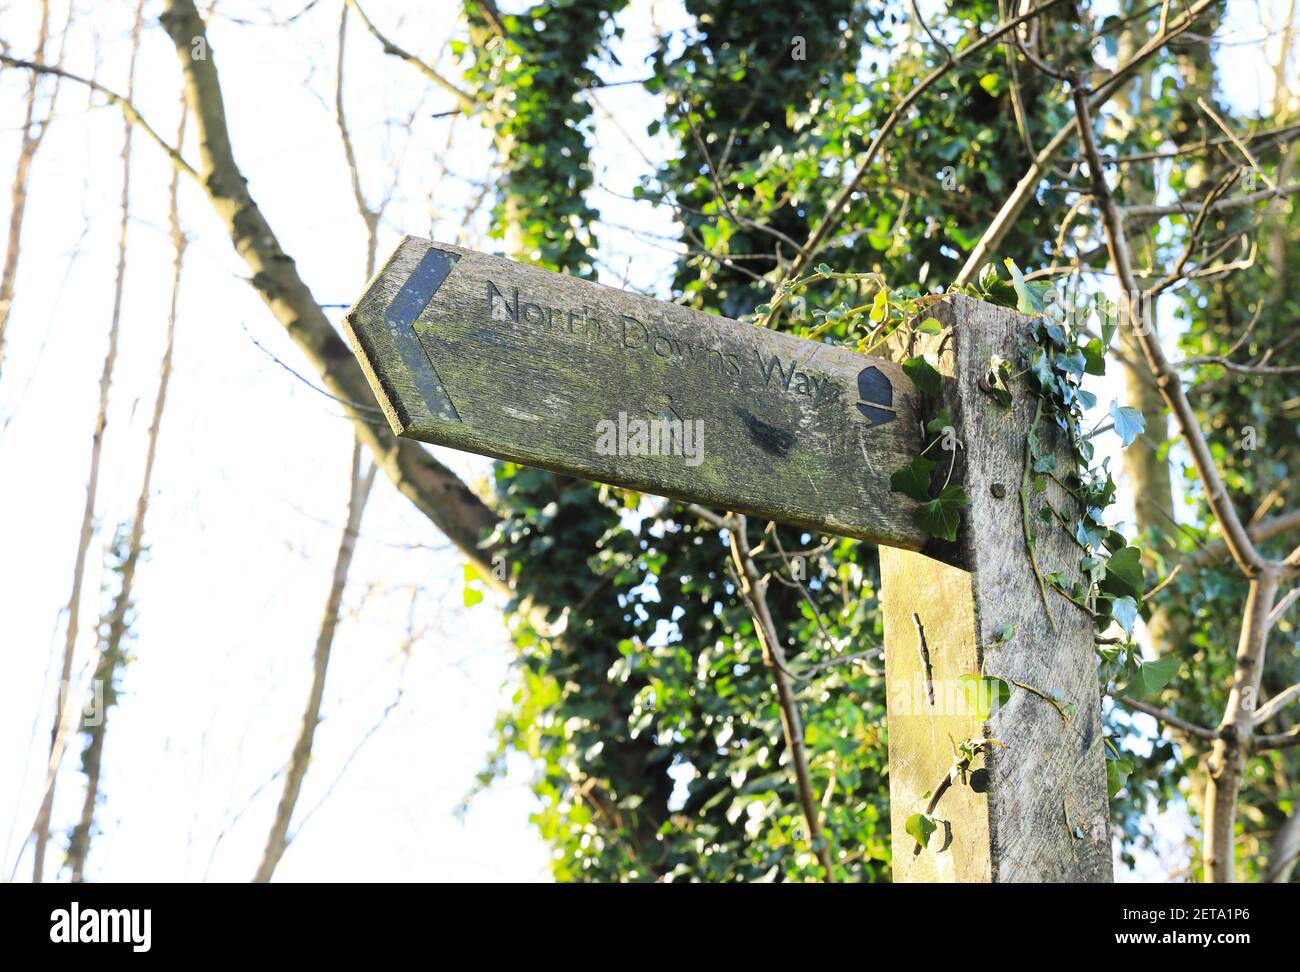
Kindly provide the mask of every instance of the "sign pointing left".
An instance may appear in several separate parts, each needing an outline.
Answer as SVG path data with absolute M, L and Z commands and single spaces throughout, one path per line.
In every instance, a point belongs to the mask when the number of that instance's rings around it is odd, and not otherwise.
M 344 327 L 395 434 L 617 485 L 910 549 L 920 549 L 927 539 L 912 521 L 913 501 L 889 489 L 889 475 L 920 452 L 917 395 L 897 364 L 693 310 L 454 246 L 406 237 L 344 319 Z

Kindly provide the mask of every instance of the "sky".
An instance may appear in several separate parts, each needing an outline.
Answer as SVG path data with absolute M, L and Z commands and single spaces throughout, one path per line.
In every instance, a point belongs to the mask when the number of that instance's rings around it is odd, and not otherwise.
M 346 504 L 352 433 L 336 405 L 284 366 L 312 373 L 246 281 L 247 272 L 198 187 L 181 181 L 181 213 L 188 238 L 175 361 L 146 531 L 149 555 L 137 578 L 132 660 L 110 718 L 99 825 L 86 876 L 125 881 L 248 880 L 257 866 L 308 687 L 311 659 Z M 301 828 L 276 873 L 277 880 L 548 880 L 547 849 L 530 825 L 529 765 L 515 758 L 506 777 L 461 808 L 490 749 L 494 715 L 509 699 L 512 650 L 494 597 L 467 609 L 462 602 L 461 555 L 380 475 L 368 506 L 331 662 L 321 726 L 295 821 Z M 0 841 L 0 873 L 30 880 L 31 849 L 20 859 L 39 799 L 113 292 L 123 131 L 120 112 L 66 83 L 32 178 L 18 286 L 0 381 Z M 337 318 L 365 287 L 364 230 L 356 211 L 332 108 L 339 3 L 323 0 L 289 25 L 271 26 L 305 4 L 222 0 L 208 24 L 236 153 L 254 196 L 320 302 Z M 391 57 L 350 17 L 345 103 L 366 194 L 373 204 L 398 177 L 381 229 L 380 259 L 407 233 L 493 250 L 484 207 L 460 230 L 490 162 L 487 137 L 473 120 L 433 117 L 454 105 L 412 68 Z M 167 230 L 168 163 L 139 135 L 134 139 L 130 249 L 117 360 L 75 663 L 83 683 L 91 665 L 110 540 L 134 508 L 163 343 L 172 256 Z M 623 198 L 670 146 L 645 134 L 656 100 L 631 84 L 600 91 L 593 134 L 602 281 L 666 296 L 672 261 L 672 213 Z M 66 65 L 124 91 L 133 3 L 77 1 Z M 444 45 L 460 29 L 451 2 L 412 4 L 371 0 L 366 11 L 393 39 L 457 76 Z M 174 133 L 179 105 L 177 58 L 149 0 L 137 74 L 136 104 L 159 132 Z M 688 22 L 677 1 L 634 0 L 620 18 L 619 61 L 599 69 L 606 80 L 641 77 L 657 29 L 680 29 Z M 1232 97 L 1247 106 L 1269 90 L 1254 3 L 1230 3 L 1238 46 L 1225 49 Z M 7 184 L 17 150 L 25 74 L 0 71 L 0 177 Z M 26 57 L 35 36 L 37 3 L 9 0 L 0 19 L 0 39 Z M 74 746 L 59 782 L 55 827 L 71 827 L 83 799 Z M 471 481 L 489 474 L 486 459 L 435 448 L 438 458 Z M 59 25 L 65 0 L 52 0 Z

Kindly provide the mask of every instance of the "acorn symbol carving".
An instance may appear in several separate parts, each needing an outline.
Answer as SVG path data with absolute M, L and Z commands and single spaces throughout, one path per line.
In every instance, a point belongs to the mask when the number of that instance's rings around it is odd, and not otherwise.
M 893 408 L 893 395 L 892 386 L 887 376 L 873 364 L 862 369 L 857 378 L 859 397 L 857 408 L 867 419 L 870 426 L 879 426 L 894 420 L 898 416 Z

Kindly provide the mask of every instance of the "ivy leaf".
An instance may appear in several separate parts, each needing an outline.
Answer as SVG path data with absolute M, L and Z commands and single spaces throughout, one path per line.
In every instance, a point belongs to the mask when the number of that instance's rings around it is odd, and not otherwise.
M 1051 360 L 1046 351 L 1041 348 L 1036 348 L 1031 359 L 1030 372 L 1037 382 L 1041 390 L 1048 391 L 1054 387 L 1054 377 Z
M 1081 349 L 1085 359 L 1085 370 L 1087 374 L 1101 376 L 1105 374 L 1106 367 L 1105 362 L 1105 348 L 1100 339 L 1094 339 Z
M 1112 419 L 1115 432 L 1120 436 L 1123 447 L 1128 447 L 1145 428 L 1145 418 L 1139 409 L 1129 406 L 1119 406 L 1117 400 L 1112 400 L 1108 410 Z
M 1120 790 L 1124 787 L 1134 768 L 1133 764 L 1130 760 L 1121 758 L 1107 759 L 1106 763 L 1108 795 L 1112 800 Z
M 915 813 L 908 817 L 905 823 L 905 831 L 914 838 L 919 846 L 923 848 L 928 847 L 928 841 L 937 828 L 936 822 L 929 816 L 923 813 Z
M 1106 527 L 1090 523 L 1088 520 L 1079 520 L 1075 526 L 1075 536 L 1079 543 L 1084 546 L 1095 549 L 1102 543 L 1106 535 Z
M 1103 542 L 1106 549 L 1112 553 L 1117 552 L 1122 549 L 1127 545 L 1127 541 L 1125 537 L 1117 531 L 1106 529 Z M 1108 499 L 1107 504 L 1112 500 Z
M 926 319 L 918 326 L 918 330 L 922 333 L 930 335 L 938 335 L 942 333 L 942 324 L 936 319 L 931 317 Z
M 951 484 L 942 490 L 938 497 L 923 503 L 914 511 L 913 518 L 917 525 L 929 535 L 950 541 L 955 541 L 958 527 L 960 523 L 960 509 L 969 505 L 970 500 L 963 487 L 955 484 Z
M 1034 315 L 1043 313 L 1043 305 L 1040 297 L 1031 289 L 1014 260 L 1007 258 L 1004 262 L 1012 278 L 1012 284 L 1017 297 L 1017 309 L 1022 313 Z
M 995 264 L 986 264 L 979 274 L 978 285 L 984 299 L 988 302 L 998 306 L 1011 307 L 1016 306 L 1017 298 L 1015 289 L 1008 283 L 1000 279 Z
M 912 381 L 922 395 L 931 398 L 935 398 L 939 396 L 941 388 L 941 376 L 928 355 L 910 357 L 902 366 L 904 371 Z
M 926 426 L 927 432 L 931 435 L 938 435 L 942 434 L 945 428 L 952 426 L 952 421 L 948 408 L 943 408 L 938 413 L 935 418 L 930 420 Z
M 1114 306 L 1110 305 L 1103 309 L 1101 329 L 1101 340 L 1103 345 L 1108 349 L 1118 326 L 1118 321 Z
M 1144 575 L 1140 560 L 1141 549 L 1134 546 L 1127 546 L 1112 554 L 1107 562 L 1105 576 L 1099 585 L 1104 592 L 1119 596 L 1129 595 L 1135 598 L 1142 596 L 1144 585 Z
M 1058 356 L 1057 363 L 1059 368 L 1066 373 L 1081 377 L 1087 368 L 1087 358 L 1084 352 L 1078 348 L 1074 348 Z
M 463 603 L 466 608 L 471 607 L 482 601 L 484 597 L 483 591 L 469 587 L 463 587 Z
M 1178 668 L 1179 660 L 1176 655 L 1169 655 L 1154 661 L 1142 661 L 1130 679 L 1126 693 L 1132 697 L 1141 698 L 1158 692 L 1165 687 L 1172 678 Z
M 988 718 L 1000 709 L 1010 700 L 1011 686 L 1001 678 L 969 674 L 960 676 L 959 689 L 969 708 L 976 718 L 983 720 Z
M 1119 623 L 1127 636 L 1132 636 L 1134 626 L 1138 613 L 1138 604 L 1132 596 L 1122 596 L 1114 599 L 1111 604 L 1112 617 Z
M 901 493 L 923 503 L 930 500 L 930 476 L 937 463 L 923 456 L 917 456 L 907 465 L 891 474 L 890 484 L 892 492 Z
M 880 323 L 888 316 L 888 309 L 889 295 L 887 290 L 881 288 L 876 294 L 873 300 L 872 308 L 869 313 L 869 319 L 874 323 Z

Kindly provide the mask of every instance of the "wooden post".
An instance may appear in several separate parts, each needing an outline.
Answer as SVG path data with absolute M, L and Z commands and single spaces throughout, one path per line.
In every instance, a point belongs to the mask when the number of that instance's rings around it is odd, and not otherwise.
M 896 360 L 877 359 L 460 248 L 407 237 L 344 319 L 345 329 L 395 434 L 881 544 L 884 580 L 891 800 L 895 877 L 904 881 L 1109 880 L 1106 788 L 1091 618 L 1056 594 L 1041 595 L 1026 550 L 1019 500 L 1032 401 L 1026 397 L 1007 413 L 979 389 L 993 352 L 1008 357 L 1026 318 L 964 297 L 951 298 L 933 311 L 949 328 L 942 337 L 914 336 L 939 348 L 945 400 L 963 447 L 953 473 L 972 497 L 957 544 L 936 543 L 913 523 L 914 501 L 890 490 L 890 476 L 922 451 L 923 403 Z M 997 676 L 1014 685 L 1009 705 L 985 720 L 962 705 L 962 676 Z M 1079 552 L 1055 529 L 1038 542 L 1043 570 L 1078 571 Z M 910 815 L 929 810 L 943 826 L 921 853 L 904 827 Z M 954 745 L 980 743 L 978 759 L 929 806 L 953 765 Z M 675 428 L 680 437 L 647 449 L 644 432 Z M 1068 499 L 1052 487 L 1046 495 L 1063 510 Z M 1045 611 L 1043 597 L 1053 597 L 1054 628 Z M 1003 625 L 1015 626 L 1014 637 L 999 641 Z M 896 358 L 919 349 L 894 348 Z
M 1091 882 L 1112 880 L 1108 808 L 1093 621 L 1085 612 L 1049 588 L 1044 596 L 1030 561 L 1024 520 L 1033 528 L 1044 499 L 1068 513 L 1078 505 L 1052 481 L 1041 498 L 1029 496 L 1025 439 L 1034 420 L 1036 399 L 1014 381 L 1015 407 L 1007 411 L 981 389 L 993 354 L 1012 361 L 1018 335 L 1031 321 L 1017 313 L 963 297 L 952 297 L 933 312 L 946 327 L 941 337 L 916 336 L 912 348 L 894 347 L 899 356 L 940 347 L 940 372 L 951 379 L 942 392 L 960 444 L 957 461 L 970 499 L 951 564 L 916 552 L 881 547 L 889 719 L 889 767 L 894 880 L 899 881 L 1015 882 L 1020 881 Z M 980 747 L 963 784 L 959 778 L 942 792 L 931 814 L 939 826 L 923 850 L 904 828 L 910 815 L 926 810 L 954 764 L 954 742 L 997 739 Z M 1080 549 L 1058 528 L 1042 530 L 1034 550 L 1042 574 L 1063 570 L 1072 581 L 1079 576 Z M 971 702 L 972 675 L 997 677 L 1011 686 L 1009 702 L 985 719 Z M 1038 435 L 1064 459 L 1064 446 L 1044 421 Z M 1027 517 L 1021 504 L 1022 487 L 1032 508 Z

